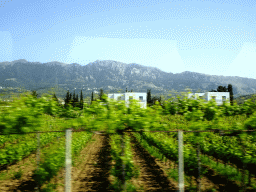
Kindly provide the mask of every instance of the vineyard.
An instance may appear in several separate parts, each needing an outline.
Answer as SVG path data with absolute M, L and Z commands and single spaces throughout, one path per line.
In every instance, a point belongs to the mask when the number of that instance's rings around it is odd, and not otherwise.
M 49 95 L 37 99 L 28 93 L 16 98 L 6 107 L 0 107 L 0 191 L 7 191 L 159 191 L 256 191 L 256 131 L 256 104 L 251 100 L 246 100 L 243 105 L 229 105 L 225 103 L 218 107 L 214 100 L 207 102 L 178 97 L 178 101 L 168 100 L 162 106 L 158 103 L 146 109 L 142 108 L 135 100 L 131 100 L 130 107 L 126 107 L 124 102 L 111 100 L 105 95 L 102 96 L 103 100 L 93 101 L 90 106 L 85 105 L 82 110 L 71 106 L 63 108 Z

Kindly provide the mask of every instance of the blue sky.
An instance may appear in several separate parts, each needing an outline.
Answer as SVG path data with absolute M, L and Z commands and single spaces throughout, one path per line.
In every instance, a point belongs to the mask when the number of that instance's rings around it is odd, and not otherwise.
M 256 78 L 255 70 L 256 62 L 256 4 L 255 0 L 234 0 L 230 1 L 218 0 L 157 0 L 65 0 L 10 0 L 0 2 L 0 62 L 22 59 L 32 62 L 39 62 L 43 63 L 57 61 L 69 64 L 76 63 L 83 65 L 99 60 L 113 60 L 125 63 L 135 63 L 147 66 L 157 67 L 165 72 L 180 73 L 184 71 L 198 72 L 213 75 L 236 76 L 252 78 Z

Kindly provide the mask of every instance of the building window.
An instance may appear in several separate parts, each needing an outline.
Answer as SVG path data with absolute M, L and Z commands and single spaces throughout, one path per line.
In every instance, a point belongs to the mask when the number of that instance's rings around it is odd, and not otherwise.
M 216 100 L 216 96 L 212 96 L 212 99 Z
M 226 96 L 222 96 L 222 101 L 226 101 Z
M 199 96 L 200 99 L 203 99 L 203 96 Z
M 121 96 L 118 96 L 117 100 L 120 101 L 121 100 Z
M 139 100 L 142 101 L 143 100 L 143 96 L 139 96 Z
M 132 100 L 133 98 L 133 96 L 129 96 L 129 100 Z

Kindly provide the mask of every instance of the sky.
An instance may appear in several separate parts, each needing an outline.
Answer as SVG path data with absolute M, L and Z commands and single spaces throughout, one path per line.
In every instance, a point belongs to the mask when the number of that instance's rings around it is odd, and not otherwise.
M 43 63 L 57 61 L 68 64 L 75 63 L 86 65 L 97 60 L 110 60 L 119 61 L 127 64 L 134 63 L 149 66 L 156 67 L 165 72 L 180 73 L 186 71 L 215 75 L 247 77 L 256 79 L 256 74 L 254 69 L 256 65 L 256 0 L 168 0 L 47 0 L 10 0 L 0 2 L 0 62 L 24 59 L 30 62 L 39 62 Z

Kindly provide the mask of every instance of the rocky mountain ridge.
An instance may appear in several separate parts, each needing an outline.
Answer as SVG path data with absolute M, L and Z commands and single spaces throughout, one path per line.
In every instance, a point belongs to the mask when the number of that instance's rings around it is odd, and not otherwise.
M 90 92 L 94 88 L 99 89 L 101 88 L 105 91 L 112 92 L 116 92 L 122 88 L 123 92 L 126 88 L 129 90 L 133 89 L 134 92 L 145 92 L 150 88 L 152 94 L 161 95 L 167 95 L 169 90 L 174 90 L 178 92 L 184 92 L 186 88 L 191 88 L 193 93 L 197 91 L 204 92 L 209 91 L 213 89 L 217 89 L 218 86 L 226 86 L 232 83 L 234 96 L 253 94 L 256 89 L 256 79 L 233 76 L 226 76 L 210 75 L 194 72 L 185 71 L 181 73 L 174 74 L 165 72 L 155 67 L 149 67 L 134 63 L 128 64 L 111 60 L 96 61 L 85 65 L 81 65 L 77 63 L 67 64 L 55 61 L 46 63 L 34 62 L 29 62 L 24 59 L 8 62 L 0 62 L 0 87 L 10 87 L 14 88 L 19 87 L 23 87 L 29 90 L 36 90 L 51 87 L 58 86 L 65 90 L 69 89 L 71 91 L 75 89 Z

